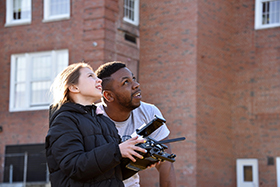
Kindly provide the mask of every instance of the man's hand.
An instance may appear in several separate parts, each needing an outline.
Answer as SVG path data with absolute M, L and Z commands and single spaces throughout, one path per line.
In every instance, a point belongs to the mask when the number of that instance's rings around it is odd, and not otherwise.
M 135 145 L 139 143 L 143 143 L 147 140 L 142 139 L 140 140 L 136 139 L 139 137 L 137 136 L 135 137 L 134 137 L 125 141 L 120 144 L 119 145 L 120 151 L 123 158 L 129 158 L 131 161 L 136 162 L 136 158 L 135 160 L 134 156 L 140 159 L 143 159 L 143 156 L 135 151 L 138 151 L 144 153 L 148 152 L 144 149 L 138 146 Z
M 160 177 L 159 182 L 160 180 L 160 187 L 176 187 L 176 178 L 173 163 L 166 161 L 162 162 L 161 162 L 155 166 L 157 169 L 159 173 Z M 164 144 L 168 146 L 168 149 L 166 149 L 166 152 L 170 154 L 172 153 L 171 149 L 170 144 Z M 167 137 L 166 139 L 168 139 Z

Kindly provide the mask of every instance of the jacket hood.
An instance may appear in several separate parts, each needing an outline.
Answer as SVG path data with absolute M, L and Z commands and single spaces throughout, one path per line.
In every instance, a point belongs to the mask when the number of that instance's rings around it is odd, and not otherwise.
M 68 103 L 63 104 L 58 110 L 51 105 L 49 109 L 49 126 L 55 118 L 61 113 L 65 111 L 70 112 L 74 112 L 83 114 L 88 113 L 94 114 L 91 112 L 96 110 L 96 106 L 94 105 L 89 105 L 85 106 L 75 103 L 68 102 Z

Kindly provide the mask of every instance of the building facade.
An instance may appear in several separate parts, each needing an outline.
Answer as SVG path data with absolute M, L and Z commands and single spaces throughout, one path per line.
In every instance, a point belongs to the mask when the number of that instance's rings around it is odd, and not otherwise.
M 172 150 L 177 156 L 174 164 L 178 186 L 200 187 L 213 186 L 229 187 L 250 185 L 272 187 L 280 187 L 280 116 L 280 0 L 237 1 L 233 0 L 224 1 L 220 0 L 165 0 L 161 1 L 139 0 L 45 0 L 41 1 L 29 0 L 0 0 L 0 41 L 1 85 L 0 132 L 0 183 L 47 181 L 48 172 L 44 160 L 44 139 L 48 129 L 48 107 L 51 102 L 47 92 L 55 74 L 69 64 L 85 60 L 95 68 L 105 62 L 118 60 L 125 62 L 137 77 L 141 85 L 143 100 L 154 104 L 162 111 L 171 132 L 169 138 L 186 137 L 186 141 L 172 143 Z M 140 172 L 142 186 L 158 186 L 158 174 L 155 168 Z

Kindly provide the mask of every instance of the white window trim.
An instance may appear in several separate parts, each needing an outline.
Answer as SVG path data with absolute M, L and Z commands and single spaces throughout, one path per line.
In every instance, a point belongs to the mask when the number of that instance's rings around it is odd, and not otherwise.
M 272 0 L 255 0 L 255 28 L 256 30 L 260 29 L 264 29 L 278 27 L 280 26 L 280 23 L 272 24 L 263 25 L 262 22 L 262 4 L 263 2 L 274 1 Z
M 277 183 L 277 187 L 280 187 L 280 157 L 276 157 L 276 171 Z
M 139 3 L 140 0 L 135 0 L 134 5 L 134 15 L 135 21 L 133 21 L 125 17 L 123 17 L 123 20 L 134 25 L 138 26 L 139 24 L 139 5 L 140 1 Z
M 69 14 L 65 14 L 53 16 L 50 16 L 50 0 L 44 0 L 44 15 L 43 22 L 48 22 L 57 21 L 70 19 L 70 15 L 71 13 L 70 14 L 71 6 L 71 0 L 69 0 Z
M 258 166 L 258 160 L 253 158 L 252 159 L 248 158 L 243 158 L 245 159 L 237 159 L 236 162 L 236 173 L 237 187 L 249 187 L 253 186 L 255 187 L 259 187 L 259 180 L 258 171 L 259 173 Z M 243 166 L 252 166 L 252 175 L 253 180 L 252 182 L 244 181 L 244 173 Z
M 61 50 L 56 50 L 39 52 L 29 53 L 19 54 L 15 54 L 11 55 L 11 66 L 10 89 L 9 108 L 9 112 L 27 111 L 40 110 L 45 110 L 49 108 L 49 106 L 34 106 L 30 107 L 30 97 L 27 97 L 25 101 L 25 106 L 21 108 L 16 108 L 14 107 L 15 99 L 14 101 L 15 92 L 15 88 L 14 83 L 15 85 L 15 80 L 16 66 L 15 68 L 16 62 L 16 58 L 21 56 L 25 56 L 27 62 L 30 61 L 31 57 L 32 55 L 32 57 L 36 55 L 50 54 L 51 52 L 52 60 L 55 61 L 56 61 L 55 57 L 57 52 L 66 52 L 67 54 L 67 64 L 69 64 L 69 53 L 68 49 L 63 49 Z M 51 74 L 52 81 L 53 81 L 55 77 L 59 72 L 57 72 L 57 67 L 56 69 L 53 65 L 57 64 L 55 63 L 56 62 L 52 63 L 52 76 Z M 26 89 L 28 94 L 30 91 L 29 84 L 27 83 L 30 83 L 30 76 L 27 76 L 27 80 L 25 81 L 27 84 Z M 30 63 L 27 63 L 27 65 L 28 67 Z
M 19 20 L 13 20 L 13 1 L 11 0 L 6 0 L 6 20 L 5 27 L 12 26 L 23 25 L 27 24 L 31 24 L 32 14 L 32 1 L 30 0 L 26 0 L 29 1 L 31 6 L 30 9 L 30 17 L 29 19 Z

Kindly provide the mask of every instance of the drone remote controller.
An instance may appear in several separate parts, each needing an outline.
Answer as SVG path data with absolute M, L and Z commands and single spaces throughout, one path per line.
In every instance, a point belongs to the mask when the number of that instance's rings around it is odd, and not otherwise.
M 135 145 L 147 150 L 147 152 L 146 153 L 138 152 L 140 154 L 145 158 L 143 159 L 136 158 L 136 162 L 133 162 L 128 159 L 127 158 L 127 162 L 126 167 L 130 169 L 135 171 L 139 171 L 147 168 L 147 167 L 160 161 L 164 161 L 175 162 L 175 159 L 176 155 L 174 154 L 170 154 L 166 152 L 163 150 L 168 149 L 168 147 L 162 143 L 167 143 L 171 142 L 180 141 L 186 139 L 183 137 L 179 138 L 160 141 L 159 142 L 149 137 L 149 135 L 161 126 L 166 122 L 165 120 L 156 116 L 155 117 L 151 122 L 148 123 L 148 124 L 141 128 L 136 130 L 136 133 L 146 139 L 146 142 L 137 144 Z

